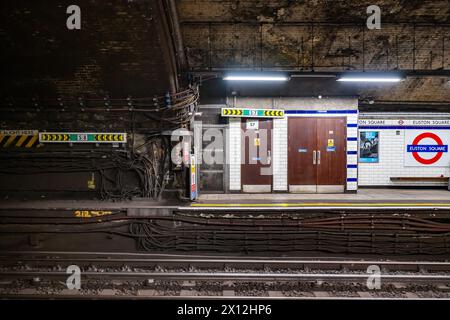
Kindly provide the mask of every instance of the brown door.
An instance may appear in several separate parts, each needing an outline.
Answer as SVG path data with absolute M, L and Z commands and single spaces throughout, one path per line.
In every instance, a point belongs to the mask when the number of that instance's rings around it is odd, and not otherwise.
M 346 179 L 346 118 L 317 118 L 317 178 L 318 192 L 344 192 L 344 190 Z
M 316 192 L 317 178 L 316 156 L 317 134 L 317 123 L 316 118 L 288 118 L 288 158 L 288 177 L 289 191 L 294 192 Z
M 321 193 L 332 192 L 342 192 L 345 190 L 346 168 L 346 118 L 288 118 L 288 183 L 290 192 L 317 192 Z
M 242 124 L 242 151 L 241 176 L 242 192 L 272 192 L 272 177 L 271 160 L 272 120 L 270 119 L 243 119 Z

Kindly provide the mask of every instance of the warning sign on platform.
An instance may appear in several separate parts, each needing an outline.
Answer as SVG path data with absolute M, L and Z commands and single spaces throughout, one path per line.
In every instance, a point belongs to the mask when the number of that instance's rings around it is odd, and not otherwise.
M 334 147 L 334 139 L 328 139 L 328 141 L 327 146 L 330 147 Z
M 38 140 L 38 130 L 0 130 L 0 149 L 9 148 L 22 148 L 29 149 L 33 147 L 40 147 Z
M 447 167 L 450 165 L 449 147 L 450 139 L 450 130 L 405 130 L 405 144 L 404 151 L 405 166 L 424 166 Z

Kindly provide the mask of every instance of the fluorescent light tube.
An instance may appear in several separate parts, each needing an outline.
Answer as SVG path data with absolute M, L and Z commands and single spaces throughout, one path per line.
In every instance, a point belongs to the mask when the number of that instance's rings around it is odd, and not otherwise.
M 381 77 L 374 77 L 354 76 L 344 76 L 336 80 L 338 81 L 345 82 L 377 82 L 381 83 L 386 82 L 392 83 L 395 82 L 399 82 L 403 80 L 402 78 L 398 77 L 385 77 L 387 76 Z
M 286 76 L 262 76 L 264 75 L 258 76 L 259 75 L 250 76 L 232 75 L 228 75 L 223 78 L 223 80 L 228 81 L 287 81 L 290 79 Z

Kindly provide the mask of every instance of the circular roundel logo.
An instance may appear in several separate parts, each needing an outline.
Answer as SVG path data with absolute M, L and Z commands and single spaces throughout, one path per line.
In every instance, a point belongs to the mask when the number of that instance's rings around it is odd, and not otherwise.
M 418 154 L 420 153 L 418 152 L 412 152 L 414 159 L 420 163 L 427 165 L 433 164 L 434 163 L 438 161 L 443 156 L 443 152 L 441 151 L 437 151 L 435 155 L 431 158 L 424 158 Z M 440 137 L 433 133 L 429 132 L 424 132 L 426 133 L 419 134 L 413 141 L 412 145 L 415 146 L 419 145 L 422 140 L 428 138 L 434 140 L 438 146 L 443 146 L 443 143 Z

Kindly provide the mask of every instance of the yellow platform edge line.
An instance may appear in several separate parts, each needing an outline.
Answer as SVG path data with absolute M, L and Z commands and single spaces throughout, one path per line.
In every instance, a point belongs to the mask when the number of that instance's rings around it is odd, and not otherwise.
M 344 207 L 348 206 L 355 207 L 387 207 L 391 206 L 408 207 L 424 207 L 433 206 L 450 207 L 450 203 L 256 203 L 252 204 L 246 203 L 230 204 L 228 203 L 224 204 L 225 203 L 214 204 L 194 203 L 189 206 L 194 207 L 315 207 L 319 206 L 330 207 Z

